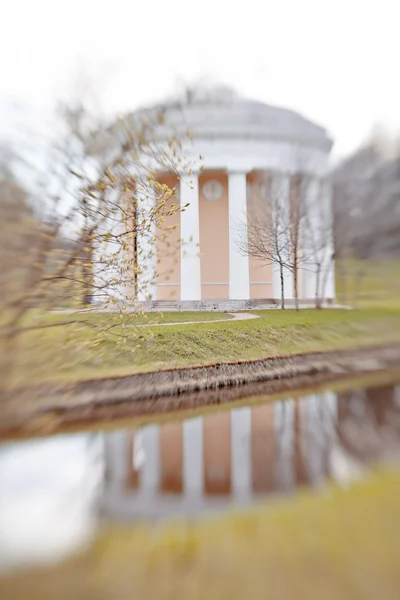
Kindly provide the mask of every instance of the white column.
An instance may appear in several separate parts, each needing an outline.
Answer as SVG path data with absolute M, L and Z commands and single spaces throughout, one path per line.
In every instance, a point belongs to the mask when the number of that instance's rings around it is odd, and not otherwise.
M 203 493 L 204 465 L 203 467 L 203 421 L 202 417 L 185 420 L 183 424 L 183 481 L 184 493 L 191 498 L 196 497 L 202 497 Z
M 325 180 L 323 184 L 323 189 L 324 191 L 323 196 L 325 227 L 327 239 L 326 253 L 325 260 L 326 258 L 325 272 L 323 275 L 325 281 L 323 293 L 325 299 L 334 299 L 336 295 L 335 290 L 335 262 L 332 258 L 334 251 L 333 226 L 332 188 L 330 181 Z
M 306 198 L 306 220 L 301 243 L 307 256 L 307 261 L 304 265 L 302 282 L 303 282 L 302 296 L 314 300 L 317 292 L 317 280 L 319 285 L 318 293 L 319 297 L 330 298 L 335 298 L 335 282 L 334 263 L 332 256 L 334 251 L 333 236 L 333 218 L 331 202 L 331 184 L 327 181 L 321 181 L 314 179 L 309 183 Z M 317 262 L 321 264 L 319 276 L 317 274 L 318 269 Z
M 231 172 L 228 176 L 229 210 L 229 299 L 242 299 L 246 300 L 250 298 L 249 271 L 249 257 L 241 252 L 240 248 L 247 245 L 247 197 L 246 172 Z
M 137 258 L 137 264 L 138 274 L 137 281 L 138 285 L 137 294 L 138 301 L 152 300 L 156 300 L 156 242 L 155 238 L 156 232 L 156 227 L 154 219 L 150 220 L 150 216 L 155 203 L 155 197 L 154 190 L 149 187 L 144 190 L 139 188 L 137 191 L 138 213 L 138 222 L 139 230 L 137 242 L 138 253 Z
M 189 176 L 182 176 L 180 180 L 180 197 L 181 207 L 188 205 L 181 213 L 181 300 L 193 301 L 201 300 L 200 244 L 199 235 L 199 201 L 198 178 L 197 174 Z
M 273 210 L 275 206 L 275 213 L 273 217 L 276 221 L 277 230 L 281 232 L 282 244 L 282 250 L 285 259 L 290 263 L 290 237 L 289 233 L 290 219 L 290 176 L 281 174 L 275 174 L 272 181 L 272 187 L 271 191 Z M 281 280 L 279 264 L 274 262 L 272 266 L 272 290 L 274 299 L 281 300 Z M 293 281 L 292 272 L 286 268 L 283 270 L 284 282 L 284 294 L 285 300 L 293 298 Z
M 233 409 L 231 412 L 231 471 L 232 490 L 236 499 L 247 499 L 251 496 L 252 484 L 251 455 L 251 410 L 248 406 L 243 408 Z
M 318 227 L 317 210 L 316 210 L 319 194 L 319 182 L 314 179 L 309 182 L 307 187 L 305 200 L 306 206 L 306 219 L 302 230 L 301 243 L 302 248 L 307 258 L 302 268 L 302 282 L 301 291 L 302 297 L 311 300 L 315 299 L 316 288 L 315 267 L 313 255 L 315 254 L 316 250 Z

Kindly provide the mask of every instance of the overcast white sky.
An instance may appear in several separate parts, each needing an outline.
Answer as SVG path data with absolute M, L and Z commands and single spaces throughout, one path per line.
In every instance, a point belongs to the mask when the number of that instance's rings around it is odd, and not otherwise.
M 9 135 L 15 123 L 14 116 L 33 107 L 44 113 L 51 109 L 55 99 L 65 94 L 77 65 L 84 65 L 98 78 L 104 74 L 107 83 L 102 91 L 104 106 L 108 112 L 127 110 L 171 92 L 182 82 L 205 78 L 230 84 L 240 92 L 266 102 L 292 108 L 325 126 L 336 141 L 335 152 L 341 155 L 352 150 L 367 137 L 375 122 L 382 121 L 392 130 L 400 128 L 400 84 L 398 76 L 400 53 L 400 3 L 396 0 L 206 0 L 195 2 L 184 0 L 11 0 L 3 7 L 0 43 L 0 127 Z

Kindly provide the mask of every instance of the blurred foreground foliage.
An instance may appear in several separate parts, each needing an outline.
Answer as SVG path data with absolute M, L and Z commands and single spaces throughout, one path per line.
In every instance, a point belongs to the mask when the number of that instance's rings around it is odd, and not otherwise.
M 132 597 L 146 599 L 162 598 L 169 599 L 184 598 L 190 600 L 211 598 L 287 600 L 328 598 L 334 600 L 377 598 L 397 599 L 400 586 L 398 559 L 400 551 L 400 474 L 390 470 L 376 473 L 347 489 L 329 486 L 319 493 L 304 491 L 292 499 L 275 501 L 243 512 L 234 512 L 197 522 L 185 522 L 178 520 L 156 527 L 145 525 L 131 527 L 112 525 L 103 530 L 90 549 L 57 566 L 3 576 L 0 580 L 0 596 L 5 600 L 27 597 L 68 599 L 73 598 L 125 600 Z
M 176 187 L 184 174 L 193 172 L 184 158 L 182 142 L 185 132 L 178 135 L 172 126 L 160 136 L 167 108 L 160 105 L 111 121 L 93 111 L 93 104 L 75 88 L 75 98 L 59 105 L 50 131 L 31 132 L 28 143 L 18 144 L 18 160 L 7 147 L 0 156 L 0 393 L 8 390 L 16 379 L 24 378 L 26 374 L 20 367 L 35 356 L 32 367 L 37 372 L 51 372 L 53 356 L 65 362 L 64 343 L 69 334 L 63 329 L 78 322 L 70 315 L 61 321 L 46 319 L 51 310 L 85 308 L 95 303 L 102 309 L 95 320 L 78 321 L 92 331 L 86 338 L 76 336 L 74 341 L 79 361 L 79 344 L 98 346 L 107 335 L 113 336 L 114 344 L 127 344 L 121 321 L 123 314 L 151 296 L 156 277 L 155 242 L 162 243 L 168 256 L 171 251 L 170 235 L 175 228 L 168 219 L 186 208 L 175 201 Z M 171 173 L 172 188 L 158 180 L 158 172 Z M 48 336 L 42 332 L 51 328 L 62 328 L 61 334 Z M 129 340 L 134 339 L 134 327 L 129 329 Z

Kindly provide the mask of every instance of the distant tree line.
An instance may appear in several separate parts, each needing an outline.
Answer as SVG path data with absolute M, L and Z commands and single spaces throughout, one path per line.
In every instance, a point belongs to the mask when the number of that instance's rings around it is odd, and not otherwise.
M 359 259 L 376 258 L 384 256 L 400 256 L 400 144 L 380 139 L 373 139 L 339 164 L 332 174 L 333 194 L 335 248 L 338 257 L 352 256 Z

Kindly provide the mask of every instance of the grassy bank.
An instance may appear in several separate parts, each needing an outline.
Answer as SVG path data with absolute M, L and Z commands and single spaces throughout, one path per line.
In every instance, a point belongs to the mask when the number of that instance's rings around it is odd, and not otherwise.
M 292 310 L 258 311 L 259 318 L 247 321 L 229 321 L 221 323 L 181 324 L 171 327 L 124 328 L 124 338 L 120 338 L 116 329 L 100 335 L 98 330 L 79 323 L 42 330 L 39 335 L 35 332 L 22 336 L 18 350 L 19 363 L 15 371 L 17 384 L 47 380 L 76 380 L 82 378 L 129 374 L 141 370 L 152 370 L 166 367 L 232 361 L 316 350 L 328 350 L 394 342 L 400 340 L 400 309 L 378 309 L 350 310 L 329 309 L 321 311 L 302 310 L 298 313 Z
M 324 598 L 335 600 L 376 598 L 397 599 L 400 582 L 398 559 L 400 548 L 400 475 L 395 472 L 378 473 L 348 490 L 330 488 L 320 494 L 305 492 L 292 499 L 258 507 L 246 512 L 228 514 L 199 523 L 186 524 L 180 521 L 152 529 L 147 525 L 135 527 L 111 527 L 102 533 L 90 550 L 56 567 L 0 578 L 0 595 L 5 600 L 20 598 L 75 598 L 124 600 L 128 598 L 155 599 L 184 598 L 190 600 L 209 598 L 285 600 L 289 598 L 310 600 Z
M 141 370 L 155 370 L 161 368 L 247 359 L 317 350 L 331 350 L 375 344 L 382 344 L 400 340 L 400 261 L 345 261 L 346 280 L 340 275 L 344 265 L 337 265 L 338 301 L 355 306 L 354 310 L 325 309 L 321 311 L 302 308 L 298 314 L 293 310 L 255 311 L 259 318 L 247 321 L 233 321 L 228 314 L 215 312 L 151 313 L 141 316 L 125 315 L 121 322 L 114 318 L 106 334 L 101 324 L 105 315 L 80 313 L 74 315 L 54 313 L 46 316 L 46 323 L 77 321 L 69 324 L 31 332 L 20 337 L 18 347 L 14 349 L 19 362 L 10 361 L 13 381 L 18 385 L 47 380 L 63 381 L 128 374 Z M 150 327 L 155 322 L 178 324 L 168 327 Z M 9 352 L 4 350 L 1 354 L 8 359 Z M 151 325 L 145 328 L 134 327 L 141 324 Z M 220 319 L 227 319 L 222 323 L 214 322 Z

